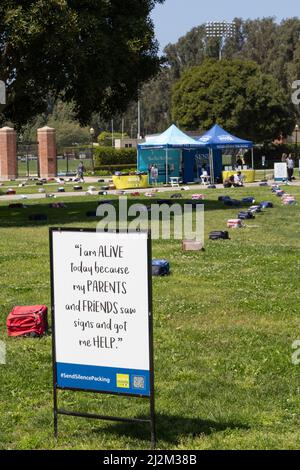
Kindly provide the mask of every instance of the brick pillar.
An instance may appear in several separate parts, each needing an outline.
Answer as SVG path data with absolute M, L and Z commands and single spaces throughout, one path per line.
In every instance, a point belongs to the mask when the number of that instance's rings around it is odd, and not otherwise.
M 57 174 L 57 161 L 56 142 L 56 138 L 55 129 L 46 126 L 42 128 L 38 129 L 37 133 L 38 137 L 39 153 L 39 163 L 40 177 L 42 178 L 55 177 Z
M 6 180 L 13 179 L 17 177 L 17 158 L 16 135 L 16 131 L 13 129 L 8 127 L 4 127 L 0 129 L 0 179 Z

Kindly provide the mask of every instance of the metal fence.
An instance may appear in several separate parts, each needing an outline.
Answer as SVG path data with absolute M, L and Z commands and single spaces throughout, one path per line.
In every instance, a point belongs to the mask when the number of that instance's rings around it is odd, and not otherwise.
M 38 154 L 38 142 L 22 142 L 17 142 L 17 164 L 18 162 L 17 168 L 19 177 L 39 177 L 40 175 L 39 163 Z
M 69 175 L 71 176 L 76 174 L 79 163 L 82 162 L 86 171 L 93 171 L 94 167 L 93 166 L 92 149 L 84 147 L 78 147 L 74 148 L 66 148 L 60 149 L 59 153 L 57 157 L 57 161 L 58 175 Z

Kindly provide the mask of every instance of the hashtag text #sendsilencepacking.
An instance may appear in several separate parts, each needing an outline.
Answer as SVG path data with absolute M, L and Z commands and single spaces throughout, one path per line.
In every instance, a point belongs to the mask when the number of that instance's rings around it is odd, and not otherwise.
M 71 374 L 61 373 L 60 375 L 63 379 L 82 380 L 92 381 L 101 382 L 105 382 L 109 384 L 110 383 L 110 379 L 107 377 L 103 377 L 87 376 L 83 376 L 79 374 Z

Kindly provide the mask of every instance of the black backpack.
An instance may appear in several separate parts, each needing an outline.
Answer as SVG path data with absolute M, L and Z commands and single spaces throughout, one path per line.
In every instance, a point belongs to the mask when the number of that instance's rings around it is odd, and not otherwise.
M 209 238 L 211 240 L 215 240 L 222 239 L 227 240 L 229 239 L 229 235 L 228 231 L 212 231 L 211 233 L 210 231 Z
M 255 218 L 254 214 L 250 211 L 243 211 L 238 214 L 238 219 L 244 220 L 247 219 L 253 219 Z

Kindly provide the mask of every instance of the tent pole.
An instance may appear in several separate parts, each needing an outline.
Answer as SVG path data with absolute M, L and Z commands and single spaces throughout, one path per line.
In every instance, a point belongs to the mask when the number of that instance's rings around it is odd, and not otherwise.
M 214 184 L 214 176 L 213 159 L 213 151 L 211 147 L 209 150 L 210 167 L 210 174 L 211 184 Z
M 168 184 L 168 147 L 166 147 L 166 184 Z
M 181 151 L 180 156 L 180 163 L 179 174 L 178 176 L 180 176 L 180 173 L 181 175 L 182 183 L 184 179 L 183 168 L 183 151 L 181 148 L 180 153 Z
M 251 153 L 252 165 L 252 169 L 254 169 L 254 150 L 252 146 Z

